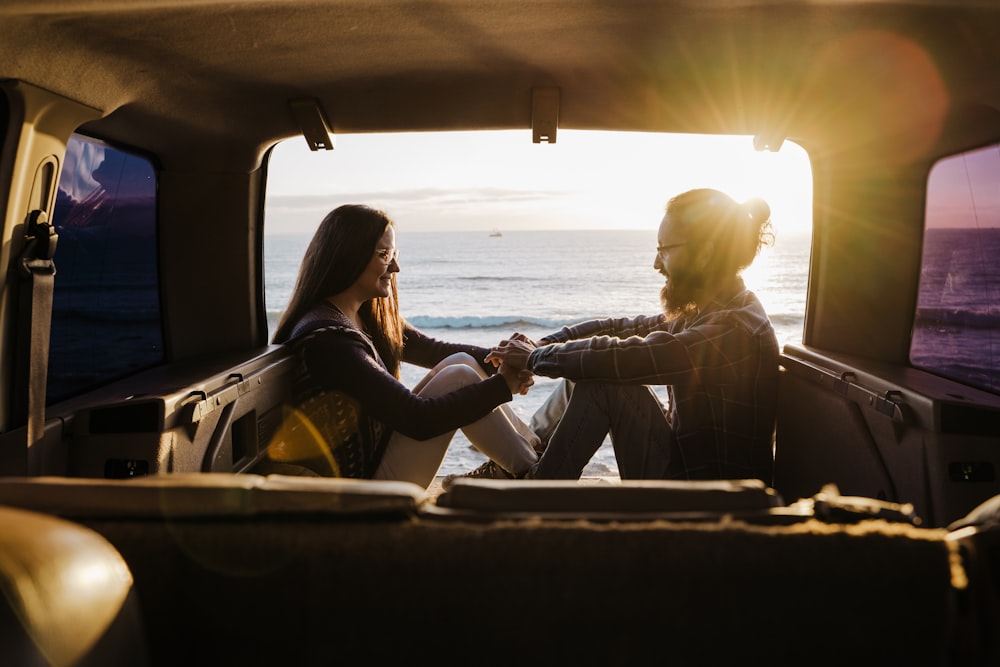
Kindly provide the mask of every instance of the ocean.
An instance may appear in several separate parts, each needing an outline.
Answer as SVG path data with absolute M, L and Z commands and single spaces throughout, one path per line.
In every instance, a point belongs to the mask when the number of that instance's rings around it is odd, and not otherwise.
M 934 228 L 927 230 L 916 321 L 911 347 L 911 362 L 915 365 L 988 391 L 1000 392 L 1000 228 Z
M 485 232 L 411 232 L 396 230 L 401 271 L 397 279 L 402 315 L 414 326 L 436 338 L 490 347 L 516 331 L 536 339 L 568 323 L 601 317 L 618 317 L 658 313 L 662 276 L 652 268 L 656 244 L 656 231 L 652 230 L 504 231 L 498 236 Z M 782 236 L 779 230 L 774 245 L 765 249 L 744 276 L 748 286 L 759 295 L 773 321 L 780 345 L 801 341 L 809 254 L 809 238 L 805 235 Z M 309 235 L 270 235 L 265 238 L 265 295 L 269 325 L 272 332 L 292 289 Z M 464 473 L 486 460 L 458 430 L 438 474 Z M 528 395 L 515 397 L 510 405 L 526 422 L 559 381 L 538 376 Z M 617 476 L 617 465 L 608 438 L 583 474 Z M 407 386 L 415 386 L 426 370 L 404 363 L 400 378 Z

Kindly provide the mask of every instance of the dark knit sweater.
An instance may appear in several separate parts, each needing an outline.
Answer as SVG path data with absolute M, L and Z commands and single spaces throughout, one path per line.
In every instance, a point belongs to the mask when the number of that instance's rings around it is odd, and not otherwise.
M 333 306 L 324 303 L 309 311 L 295 327 L 288 343 L 302 362 L 296 385 L 294 426 L 298 431 L 294 438 L 300 442 L 288 450 L 312 452 L 310 466 L 322 474 L 344 477 L 371 478 L 378 466 L 389 438 L 396 431 L 418 440 L 430 438 L 478 420 L 500 404 L 510 401 L 512 397 L 505 380 L 498 375 L 438 397 L 427 398 L 416 395 L 389 372 L 370 337 Z M 446 357 L 457 352 L 469 353 L 490 374 L 496 369 L 482 361 L 489 350 L 477 346 L 449 343 L 431 338 L 407 324 L 404 331 L 403 361 L 429 369 Z M 311 442 L 302 446 L 302 438 Z

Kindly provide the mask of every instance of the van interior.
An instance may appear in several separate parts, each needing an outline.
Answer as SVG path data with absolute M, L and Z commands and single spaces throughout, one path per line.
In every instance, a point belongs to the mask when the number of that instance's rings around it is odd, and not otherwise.
M 1000 657 L 1000 200 L 1000 5 L 972 0 L 814 0 L 684 0 L 437 2 L 338 0 L 6 0 L 0 8 L 0 526 L 0 650 L 14 665 L 332 664 L 455 659 L 483 664 L 717 664 L 738 659 L 798 664 L 994 665 Z M 597 477 L 573 482 L 461 480 L 445 493 L 400 482 L 253 473 L 281 432 L 297 369 L 296 358 L 270 338 L 286 294 L 273 286 L 272 235 L 319 219 L 343 197 L 365 194 L 330 179 L 308 192 L 289 155 L 321 178 L 349 144 L 374 164 L 407 156 L 370 147 L 403 136 L 442 146 L 419 151 L 416 170 L 442 165 L 443 144 L 459 132 L 555 150 L 582 137 L 739 139 L 749 152 L 800 157 L 800 180 L 766 184 L 776 193 L 805 195 L 805 208 L 794 213 L 806 234 L 794 335 L 781 348 L 772 480 L 627 480 Z M 640 175 L 660 167 L 634 148 L 616 158 Z M 666 168 L 693 171 L 696 152 L 657 155 Z M 398 195 L 408 185 L 384 180 L 371 197 Z M 538 173 L 536 188 L 557 192 L 558 173 Z M 467 171 L 485 164 L 484 153 L 465 148 Z M 647 225 L 670 193 L 657 190 Z M 538 166 L 510 162 L 508 176 Z

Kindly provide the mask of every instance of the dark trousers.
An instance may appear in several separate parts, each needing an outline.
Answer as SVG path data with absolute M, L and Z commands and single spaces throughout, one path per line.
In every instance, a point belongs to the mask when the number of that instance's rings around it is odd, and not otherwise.
M 661 479 L 665 477 L 669 461 L 670 444 L 673 434 L 663 405 L 651 389 L 643 385 L 616 384 L 590 381 L 563 382 L 532 418 L 532 428 L 547 445 L 542 456 L 528 477 L 538 479 L 577 479 L 610 432 L 621 479 Z

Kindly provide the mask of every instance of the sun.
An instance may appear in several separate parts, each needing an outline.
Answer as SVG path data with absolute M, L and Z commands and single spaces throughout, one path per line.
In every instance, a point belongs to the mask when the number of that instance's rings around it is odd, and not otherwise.
M 645 219 L 657 224 L 668 198 L 690 189 L 708 187 L 721 190 L 740 202 L 755 197 L 763 198 L 771 207 L 773 225 L 777 231 L 791 233 L 806 232 L 811 228 L 812 190 L 811 169 L 806 151 L 796 144 L 786 141 L 778 152 L 756 151 L 751 136 L 688 135 L 637 133 L 594 133 L 592 137 L 581 138 L 591 159 L 589 172 L 580 179 L 588 184 L 580 190 L 580 197 L 608 212 L 628 210 L 633 219 Z M 576 140 L 575 133 L 567 141 Z
M 771 206 L 773 223 L 776 232 L 793 234 L 808 233 L 812 225 L 812 172 L 807 152 L 799 145 L 786 141 L 778 152 L 759 151 L 743 149 L 736 152 L 731 168 L 720 173 L 720 189 L 726 191 L 739 201 L 752 197 L 761 197 Z M 720 162 L 724 160 L 725 154 L 719 154 Z

